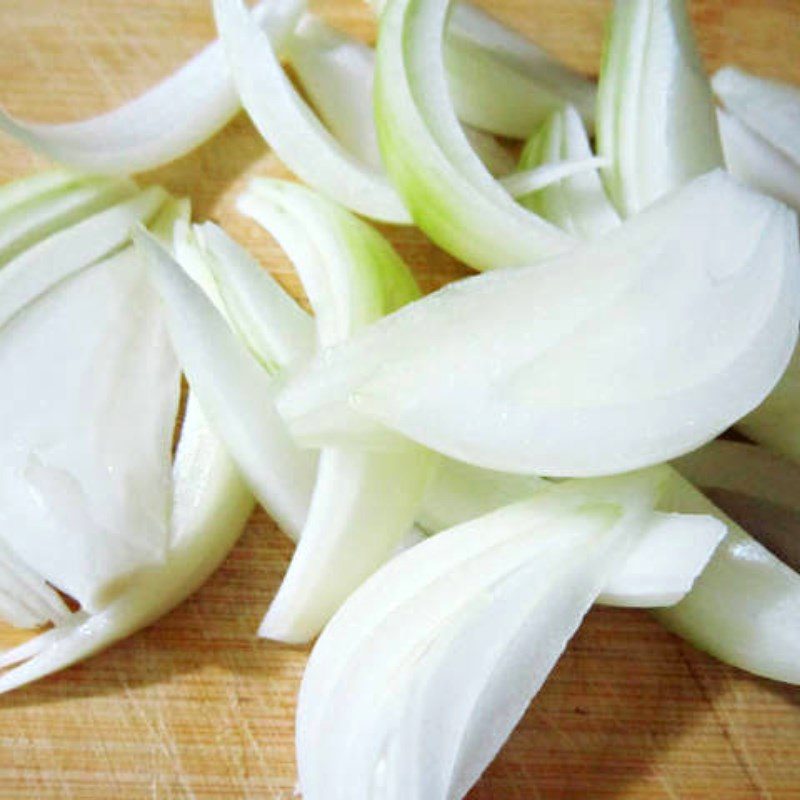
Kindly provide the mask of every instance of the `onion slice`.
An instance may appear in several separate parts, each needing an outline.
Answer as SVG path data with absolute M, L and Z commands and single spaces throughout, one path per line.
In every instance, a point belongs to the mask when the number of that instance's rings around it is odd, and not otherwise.
M 287 574 L 261 625 L 260 636 L 298 643 L 314 638 L 348 595 L 391 556 L 412 524 L 430 473 L 433 455 L 408 441 L 390 453 L 372 452 L 353 447 L 331 447 L 323 450 L 308 516 Z M 373 229 L 333 203 L 300 186 L 280 181 L 256 180 L 238 206 L 274 235 L 293 260 L 316 315 L 320 344 L 325 347 L 343 341 L 363 327 L 420 295 L 410 272 L 391 246 Z
M 664 507 L 691 513 L 712 514 L 727 524 L 728 533 L 689 594 L 677 605 L 656 611 L 657 618 L 670 629 L 703 650 L 726 662 L 765 677 L 800 685 L 800 628 L 797 624 L 800 614 L 800 576 L 749 535 L 731 519 L 727 517 L 687 481 L 673 480 Z
M 214 0 L 214 11 L 218 29 L 225 48 L 231 72 L 244 106 L 260 133 L 286 165 L 299 177 L 311 186 L 356 212 L 385 222 L 406 223 L 410 220 L 402 201 L 383 175 L 348 152 L 325 127 L 298 93 L 283 70 L 268 37 L 261 30 L 241 0 Z
M 464 123 L 503 137 L 525 139 L 531 136 L 547 115 L 567 103 L 575 105 L 589 126 L 593 120 L 596 90 L 592 82 L 556 61 L 538 46 L 481 9 L 467 2 L 453 3 L 446 30 L 444 52 L 449 85 L 459 117 Z M 386 4 L 383 0 L 370 3 L 379 15 Z
M 607 157 L 613 164 L 603 172 L 606 188 L 622 216 L 634 214 L 699 175 L 724 164 L 710 87 L 697 51 L 685 2 L 654 0 L 631 2 L 618 0 L 614 6 L 604 53 L 598 93 L 597 133 L 598 154 Z
M 448 456 L 491 469 L 547 475 L 591 475 L 624 471 L 679 455 L 707 441 L 763 401 L 786 367 L 797 337 L 798 315 L 797 222 L 788 208 L 742 187 L 721 171 L 700 178 L 601 239 L 540 265 L 468 278 L 412 304 L 317 358 L 285 386 L 278 405 L 294 432 L 310 445 L 341 439 L 365 417 L 369 426 L 377 421 Z
M 223 445 L 210 429 L 194 397 L 190 394 L 173 469 L 174 500 L 171 514 L 172 524 L 171 546 L 163 563 L 140 575 L 117 597 L 91 614 L 81 611 L 73 613 L 69 620 L 0 656 L 0 667 L 13 667 L 0 676 L 0 692 L 7 692 L 83 660 L 151 623 L 181 602 L 201 585 L 220 564 L 240 535 L 253 506 L 252 496 Z
M 744 124 L 737 118 L 723 109 L 717 109 L 717 115 L 727 168 L 733 175 L 754 188 L 772 196 L 800 211 L 800 161 L 794 161 Z
M 725 534 L 725 525 L 711 515 L 654 513 L 628 555 L 609 577 L 597 602 L 608 605 L 631 607 L 655 607 L 672 605 L 684 597 L 707 564 L 719 542 Z M 428 535 L 469 521 L 515 502 L 526 500 L 552 486 L 551 482 L 538 477 L 491 471 L 443 458 L 442 463 L 426 492 L 417 521 Z
M 0 272 L 0 330 L 16 314 L 59 282 L 77 273 L 123 246 L 129 241 L 131 228 L 139 222 L 146 224 L 152 221 L 166 201 L 167 195 L 161 187 L 150 187 L 131 197 L 91 216 L 72 226 L 53 234 L 11 260 Z
M 728 110 L 749 128 L 796 164 L 800 164 L 800 144 L 797 133 L 800 128 L 800 88 L 784 83 L 755 76 L 734 67 L 724 67 L 714 75 L 712 82 L 714 92 Z
M 149 264 L 154 283 L 165 305 L 169 333 L 180 363 L 214 430 L 218 432 L 259 501 L 287 533 L 296 536 L 303 526 L 315 472 L 316 460 L 312 454 L 300 451 L 291 439 L 274 407 L 274 385 L 268 374 L 249 353 L 201 290 L 183 271 L 167 250 L 141 229 L 134 236 L 137 247 Z
M 0 417 L 9 421 L 0 446 L 1 537 L 18 558 L 88 610 L 95 610 L 142 570 L 161 562 L 168 547 L 171 443 L 179 395 L 179 372 L 162 323 L 159 304 L 131 247 L 56 286 L 2 329 L 0 340 L 0 369 L 6 389 L 0 399 Z
M 374 50 L 364 43 L 337 30 L 318 17 L 306 13 L 299 23 L 288 45 L 288 58 L 306 94 L 321 118 L 334 136 L 349 153 L 377 172 L 383 172 L 375 127 L 372 102 L 375 60 Z
M 531 210 L 578 238 L 587 239 L 602 235 L 620 225 L 620 218 L 605 192 L 600 176 L 593 171 L 583 171 L 546 186 L 535 192 L 521 197 L 520 202 Z M 593 155 L 587 133 L 577 112 L 573 107 L 567 106 L 549 116 L 539 130 L 527 143 L 520 159 L 520 169 L 533 169 L 565 162 L 586 163 Z
M 305 797 L 357 800 L 386 795 L 407 798 L 462 797 L 495 755 L 552 668 L 611 571 L 635 541 L 656 500 L 665 473 L 658 469 L 646 473 L 596 482 L 570 482 L 440 534 L 395 558 L 361 587 L 342 608 L 324 632 L 311 655 L 299 694 L 296 735 L 300 787 Z
M 229 73 L 221 42 L 214 42 L 191 59 L 176 72 L 136 99 L 107 113 L 78 122 L 47 124 L 23 122 L 0 110 L 0 129 L 54 161 L 94 173 L 130 174 L 156 168 L 186 154 L 210 138 L 228 122 L 240 108 L 239 99 Z M 301 0 L 261 2 L 255 13 L 261 25 L 269 29 L 277 46 L 281 46 L 296 22 L 302 7 Z
M 529 264 L 538 258 L 569 249 L 572 239 L 515 202 L 485 167 L 465 136 L 450 98 L 442 50 L 448 0 L 393 0 L 382 15 L 378 49 L 375 95 L 378 136 L 386 170 L 405 201 L 416 224 L 441 247 L 477 269 Z

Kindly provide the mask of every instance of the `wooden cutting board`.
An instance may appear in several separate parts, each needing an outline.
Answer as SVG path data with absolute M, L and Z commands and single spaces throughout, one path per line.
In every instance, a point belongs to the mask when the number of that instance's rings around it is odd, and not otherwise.
M 154 626 L 86 663 L 0 699 L 0 798 L 291 798 L 294 792 L 293 707 L 307 651 L 255 640 L 254 633 L 292 552 L 264 513 L 257 513 L 225 565 L 196 595 Z M 585 798 L 749 800 L 800 798 L 800 695 L 797 690 L 728 668 L 669 635 L 646 612 L 596 609 L 588 619 L 504 750 L 472 793 L 471 800 Z M 174 69 L 214 35 L 210 12 L 205 0 L 0 0 L 0 99 L 13 113 L 46 122 L 82 118 L 131 98 Z M 265 235 L 234 212 L 232 202 L 250 175 L 287 175 L 242 114 L 217 137 L 189 157 L 145 177 L 193 200 L 196 218 L 220 221 L 293 289 L 298 288 L 286 260 Z M 691 8 L 708 68 L 730 63 L 800 84 L 800 0 L 698 0 Z M 584 73 L 596 75 L 607 3 L 600 0 L 499 0 L 485 4 Z M 428 290 L 466 272 L 413 230 L 387 231 Z M 343 28 L 371 41 L 376 33 L 371 16 L 360 0 L 319 0 L 315 8 Z M 0 138 L 0 179 L 5 182 L 46 164 L 7 138 Z

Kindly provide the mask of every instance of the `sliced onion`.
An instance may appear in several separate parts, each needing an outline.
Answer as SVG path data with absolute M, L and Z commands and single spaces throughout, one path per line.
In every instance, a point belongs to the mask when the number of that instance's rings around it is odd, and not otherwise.
M 0 416 L 8 422 L 0 449 L 1 537 L 18 559 L 89 610 L 95 610 L 140 571 L 161 562 L 168 547 L 171 444 L 179 393 L 179 374 L 161 318 L 159 305 L 131 247 L 57 286 L 3 328 L 0 338 L 0 370 L 5 388 L 0 401 Z
M 316 350 L 316 329 L 312 319 L 265 269 L 218 227 L 212 223 L 179 229 L 176 233 L 176 258 L 184 269 L 199 285 L 265 369 L 274 374 L 292 365 L 307 361 Z
M 576 237 L 587 239 L 602 235 L 619 225 L 620 218 L 607 196 L 600 178 L 594 171 L 584 171 L 551 184 L 534 193 L 520 198 L 520 202 L 528 208 Z M 579 115 L 573 107 L 567 106 L 549 117 L 526 146 L 520 160 L 520 169 L 533 169 L 565 162 L 586 163 L 593 155 L 587 134 Z
M 782 562 L 743 530 L 686 481 L 674 480 L 671 485 L 671 497 L 665 501 L 665 507 L 687 513 L 713 514 L 728 526 L 728 533 L 689 594 L 678 605 L 657 611 L 657 617 L 669 628 L 705 651 L 724 661 L 762 676 L 795 684 L 800 683 L 800 627 L 796 624 L 800 616 L 800 575 Z
M 597 602 L 609 605 L 632 607 L 654 607 L 674 604 L 685 596 L 710 559 L 718 543 L 725 534 L 725 526 L 713 516 L 657 513 L 653 515 L 628 556 L 621 562 L 609 577 Z M 428 487 L 417 521 L 428 534 L 433 534 L 492 512 L 512 503 L 526 500 L 551 486 L 550 482 L 541 478 L 486 470 L 444 458 L 435 478 Z
M 519 171 L 503 178 L 500 182 L 514 197 L 520 197 L 546 188 L 573 176 L 594 171 L 608 163 L 606 159 L 598 157 L 591 156 L 580 160 L 555 161 Z
M 468 278 L 409 306 L 354 337 L 353 341 L 323 353 L 288 384 L 278 402 L 295 433 L 310 445 L 339 440 L 365 416 L 451 457 L 491 469 L 547 475 L 587 475 L 618 472 L 679 455 L 707 441 L 763 401 L 786 367 L 797 336 L 798 314 L 796 220 L 788 208 L 744 188 L 719 171 L 699 179 L 603 238 L 541 265 Z
M 12 258 L 58 230 L 71 226 L 88 216 L 131 196 L 138 190 L 131 181 L 101 179 L 95 180 L 89 179 L 64 191 L 40 199 L 34 204 L 25 204 L 14 213 L 5 214 L 0 222 L 0 266 Z
M 341 33 L 313 15 L 307 13 L 301 21 L 291 41 L 289 56 L 292 65 L 302 85 L 325 124 L 341 144 L 355 157 L 382 174 L 384 170 L 378 144 L 374 115 L 373 92 L 375 68 L 375 51 L 359 40 Z M 493 175 L 502 176 L 513 171 L 515 165 L 513 156 L 491 135 L 465 125 L 464 132 L 476 152 Z
M 619 2 L 615 4 L 609 28 L 599 86 L 597 124 L 598 153 L 612 161 L 612 166 L 604 171 L 605 186 L 622 216 L 632 215 L 702 173 L 724 165 L 710 86 L 697 52 L 685 3 L 646 0 L 642 2 Z
M 718 120 L 727 168 L 735 176 L 754 188 L 772 196 L 800 211 L 800 162 L 791 159 L 741 122 L 736 117 L 722 109 L 717 109 Z
M 391 556 L 412 524 L 431 470 L 432 454 L 411 443 L 405 443 L 392 453 L 371 452 L 352 447 L 328 447 L 321 452 L 316 484 L 299 544 L 282 584 L 262 623 L 260 635 L 285 641 L 302 642 L 314 638 L 349 594 Z M 279 181 L 257 180 L 240 202 L 240 207 L 273 234 L 293 260 L 316 314 L 320 345 L 329 346 L 345 340 L 361 328 L 418 296 L 420 292 L 403 261 L 376 231 L 331 202 L 298 185 Z
M 408 213 L 399 197 L 383 175 L 349 153 L 324 126 L 298 93 L 283 70 L 268 38 L 260 29 L 241 0 L 214 0 L 214 12 L 221 39 L 224 43 L 231 71 L 243 104 L 261 134 L 285 164 L 302 180 L 352 210 L 385 222 L 404 223 L 409 221 Z
M 654 502 L 663 471 L 593 484 L 569 484 L 548 489 L 531 498 L 445 532 L 402 554 L 379 571 L 350 598 L 323 633 L 310 659 L 299 694 L 296 741 L 301 790 L 305 797 L 358 800 L 387 795 L 406 798 L 462 797 L 496 753 L 544 681 L 610 572 L 634 541 Z
M 0 330 L 16 314 L 28 304 L 61 281 L 77 273 L 121 247 L 130 239 L 131 228 L 138 222 L 147 223 L 153 219 L 166 200 L 167 194 L 160 187 L 149 187 L 128 200 L 121 202 L 45 239 L 16 257 L 0 270 Z
M 572 243 L 570 237 L 515 203 L 506 190 L 495 181 L 469 143 L 456 116 L 449 93 L 442 51 L 442 45 L 448 0 L 396 0 L 388 5 L 381 19 L 375 91 L 376 117 L 380 147 L 387 171 L 405 201 L 416 224 L 441 247 L 477 269 L 530 264 L 538 258 L 568 249 Z
M 459 118 L 467 124 L 504 137 L 526 139 L 532 134 L 547 115 L 566 103 L 574 104 L 589 125 L 594 118 L 595 84 L 556 61 L 535 44 L 474 5 L 466 2 L 453 3 L 447 26 L 444 52 L 449 84 Z M 371 3 L 377 13 L 381 13 L 386 3 L 380 0 Z
M 171 546 L 163 563 L 140 575 L 116 598 L 94 613 L 76 612 L 65 623 L 1 655 L 0 667 L 15 666 L 0 676 L 0 692 L 7 692 L 85 659 L 151 623 L 181 602 L 201 585 L 220 564 L 241 533 L 253 506 L 252 496 L 224 447 L 212 432 L 194 398 L 190 394 L 173 469 L 174 502 L 171 515 L 172 523 Z
M 790 159 L 796 164 L 800 164 L 800 144 L 797 133 L 800 128 L 800 91 L 798 87 L 772 80 L 757 77 L 735 67 L 725 67 L 715 74 L 712 82 L 714 92 L 728 110 L 749 128 Z
M 155 284 L 165 304 L 169 333 L 180 363 L 213 428 L 223 440 L 246 480 L 261 503 L 289 535 L 297 535 L 304 523 L 315 472 L 316 460 L 313 454 L 300 451 L 291 439 L 275 409 L 273 401 L 274 387 L 269 375 L 248 352 L 200 289 L 155 239 L 140 231 L 135 236 L 137 246 L 149 263 Z
M 138 98 L 105 114 L 77 122 L 57 124 L 25 123 L 0 110 L 0 129 L 18 139 L 32 149 L 58 162 L 94 173 L 130 174 L 152 169 L 183 156 L 210 138 L 228 122 L 240 108 L 239 99 L 229 73 L 221 43 L 213 42 L 176 72 Z M 280 45 L 294 26 L 302 7 L 302 0 L 271 0 L 260 4 L 256 12 L 260 24 L 269 29 L 276 43 Z
M 304 90 L 322 119 L 335 137 L 348 152 L 376 172 L 383 172 L 375 127 L 372 97 L 373 91 L 375 56 L 373 49 L 360 41 L 338 31 L 316 16 L 307 13 L 301 20 L 289 44 L 288 58 Z

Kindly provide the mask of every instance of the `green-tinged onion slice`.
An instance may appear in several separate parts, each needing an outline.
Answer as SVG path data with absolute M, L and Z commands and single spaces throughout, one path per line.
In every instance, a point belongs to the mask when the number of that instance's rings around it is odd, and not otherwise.
M 442 52 L 442 45 L 448 0 L 392 0 L 381 17 L 375 90 L 378 135 L 386 170 L 407 204 L 415 223 L 444 249 L 477 269 L 522 265 L 570 248 L 572 239 L 515 202 L 506 190 L 491 175 L 470 144 L 458 120 L 450 97 Z

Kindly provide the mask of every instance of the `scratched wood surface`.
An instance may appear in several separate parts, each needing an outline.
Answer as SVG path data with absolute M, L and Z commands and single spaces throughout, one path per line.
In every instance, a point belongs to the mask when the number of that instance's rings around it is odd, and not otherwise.
M 267 517 L 259 511 L 224 566 L 191 600 L 150 628 L 84 664 L 0 699 L 0 798 L 291 798 L 294 788 L 293 705 L 307 652 L 254 639 L 261 613 L 275 591 L 292 551 Z M 589 617 L 509 743 L 470 796 L 472 800 L 546 798 L 706 799 L 800 798 L 800 697 L 796 690 L 727 668 L 668 634 L 644 612 L 597 609 Z M 213 36 L 212 18 L 204 0 L 0 0 L 0 100 L 14 113 L 42 121 L 65 121 L 105 110 L 137 94 L 168 73 Z M 285 258 L 264 234 L 235 214 L 232 201 L 250 175 L 286 174 L 241 114 L 220 135 L 189 157 L 143 178 L 193 198 L 196 217 L 220 221 L 292 289 L 298 288 Z M 800 0 L 703 0 L 691 4 L 701 47 L 710 69 L 727 62 L 800 84 Z M 498 0 L 487 5 L 583 72 L 596 75 L 607 3 L 595 0 Z M 388 232 L 428 290 L 465 272 L 413 230 Z M 373 20 L 360 0 L 320 0 L 315 8 L 340 26 L 370 41 L 375 35 Z M 0 180 L 6 181 L 46 164 L 7 138 L 0 139 Z

